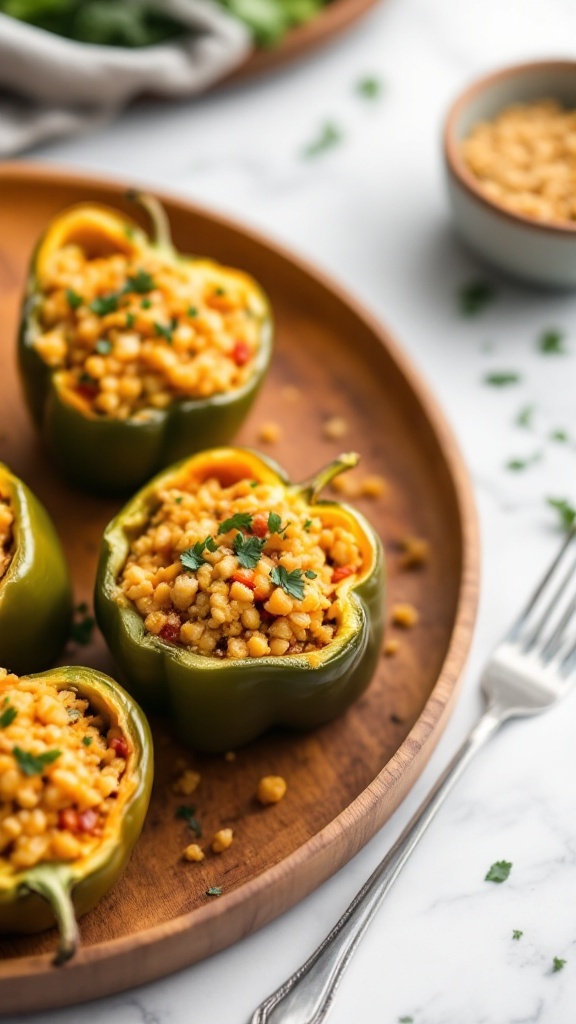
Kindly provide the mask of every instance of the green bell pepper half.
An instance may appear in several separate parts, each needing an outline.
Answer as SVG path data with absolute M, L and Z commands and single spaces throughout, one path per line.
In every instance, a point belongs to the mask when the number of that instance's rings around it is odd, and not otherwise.
M 364 516 L 345 504 L 318 500 L 319 490 L 340 472 L 356 464 L 357 455 L 344 455 L 308 482 L 294 486 L 275 462 L 251 450 L 226 448 L 206 451 L 164 471 L 133 497 L 109 525 L 103 536 L 94 601 L 98 624 L 127 681 L 126 686 L 144 705 L 169 715 L 178 736 L 191 747 L 208 752 L 226 751 L 246 743 L 276 724 L 302 730 L 322 725 L 343 712 L 368 686 L 378 660 L 383 632 L 385 579 L 383 549 L 378 537 Z M 343 612 L 334 640 L 318 651 L 279 657 L 268 656 L 235 660 L 202 656 L 146 632 L 142 616 L 120 590 L 117 581 L 128 556 L 131 540 L 144 530 L 155 507 L 157 490 L 187 476 L 214 477 L 227 484 L 244 478 L 283 484 L 287 491 L 303 495 L 312 513 L 329 522 L 344 523 L 356 536 L 363 552 L 364 565 L 358 576 L 345 579 L 337 588 Z
M 14 516 L 12 557 L 6 572 L 0 579 L 0 664 L 17 673 L 32 672 L 51 662 L 59 655 L 69 636 L 73 603 L 72 589 L 67 563 L 54 526 L 46 510 L 25 484 L 0 462 L 0 496 L 8 497 Z
M 26 401 L 34 421 L 59 469 L 68 480 L 85 490 L 105 494 L 129 494 L 163 467 L 208 446 L 228 443 L 248 414 L 268 370 L 273 344 L 273 325 L 270 304 L 256 281 L 244 273 L 204 259 L 178 254 L 172 245 L 168 221 L 161 205 L 151 197 L 129 192 L 129 196 L 146 208 L 154 224 L 153 241 L 132 221 L 113 209 L 91 204 L 76 206 L 62 212 L 49 224 L 33 255 L 22 311 L 18 344 L 18 363 Z M 94 413 L 66 383 L 66 371 L 47 365 L 34 345 L 42 331 L 39 318 L 42 296 L 42 283 L 50 255 L 71 242 L 97 256 L 119 253 L 134 257 L 151 250 L 191 273 L 206 268 L 216 269 L 222 281 L 244 281 L 258 308 L 259 345 L 250 379 L 241 387 L 202 399 L 176 398 L 164 409 L 148 408 L 124 420 Z
M 0 855 L 0 934 L 32 934 L 58 925 L 60 942 L 53 963 L 59 965 L 70 959 L 77 950 L 79 942 L 77 919 L 91 909 L 121 877 L 142 829 L 150 798 L 153 773 L 153 744 L 147 720 L 135 701 L 111 678 L 93 669 L 69 665 L 29 677 L 38 680 L 47 680 L 61 689 L 74 688 L 101 715 L 108 726 L 118 725 L 130 746 L 126 769 L 121 779 L 117 803 L 108 826 L 95 849 L 86 856 L 71 862 L 45 862 L 20 872 L 14 872 Z

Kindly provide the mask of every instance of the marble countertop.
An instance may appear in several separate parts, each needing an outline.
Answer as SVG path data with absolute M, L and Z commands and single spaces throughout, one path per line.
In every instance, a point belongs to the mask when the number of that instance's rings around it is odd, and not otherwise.
M 476 680 L 484 659 L 558 545 L 559 529 L 547 496 L 576 500 L 576 299 L 570 295 L 539 293 L 508 284 L 482 269 L 454 238 L 449 224 L 440 153 L 441 120 L 451 99 L 472 78 L 493 67 L 522 59 L 567 55 L 576 24 L 570 0 L 489 0 L 473 4 L 452 0 L 388 0 L 344 40 L 310 61 L 278 74 L 192 102 L 169 105 L 142 103 L 96 134 L 36 149 L 28 158 L 108 172 L 170 189 L 232 215 L 284 242 L 331 273 L 388 324 L 435 391 L 459 439 L 475 485 L 483 545 L 483 585 L 475 640 L 459 705 L 426 770 L 394 817 L 350 864 L 282 918 L 212 959 L 144 988 L 85 1006 L 24 1018 L 32 1024 L 245 1024 L 257 1004 L 311 953 L 390 846 L 481 710 Z M 576 1018 L 576 928 L 574 910 L 576 859 L 576 692 L 561 707 L 540 718 L 508 726 L 471 766 L 393 889 L 344 977 L 330 1019 L 333 1024 L 394 1024 L 404 1018 L 420 1024 L 572 1024 Z M 456 299 L 459 286 L 480 276 L 494 284 L 494 301 L 475 318 L 461 317 Z M 340 141 L 311 159 L 302 155 L 328 122 L 336 128 Z M 563 332 L 566 354 L 544 356 L 537 347 L 540 335 L 551 328 Z M 507 883 L 493 886 L 483 880 L 490 863 L 503 859 L 514 863 Z M 488 387 L 482 380 L 491 371 L 516 371 L 520 380 L 506 388 Z M 360 96 L 356 83 L 369 75 L 384 83 L 380 98 Z M 514 422 L 524 407 L 533 407 L 532 426 L 523 428 Z M 505 468 L 510 459 L 528 460 L 523 470 Z M 552 972 L 553 957 L 567 960 L 562 971 Z M 568 442 L 550 439 L 558 429 L 567 432 Z

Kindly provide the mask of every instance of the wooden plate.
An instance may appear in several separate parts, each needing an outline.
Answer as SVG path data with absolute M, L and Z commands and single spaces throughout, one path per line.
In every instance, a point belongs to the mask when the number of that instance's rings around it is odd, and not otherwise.
M 290 31 L 277 47 L 257 49 L 243 65 L 231 74 L 227 81 L 239 81 L 261 73 L 268 72 L 297 60 L 322 47 L 350 28 L 368 12 L 380 0 L 333 0 L 314 19 Z
M 476 609 L 478 558 L 475 514 L 469 481 L 452 437 L 435 403 L 386 331 L 338 288 L 303 263 L 249 231 L 178 200 L 164 196 L 178 246 L 244 268 L 259 278 L 270 295 L 277 319 L 278 345 L 269 379 L 238 440 L 255 445 L 261 421 L 280 422 L 284 437 L 272 452 L 295 478 L 303 478 L 345 446 L 363 454 L 363 472 L 384 474 L 390 485 L 384 498 L 359 503 L 381 533 L 389 553 L 390 602 L 412 601 L 421 612 L 418 627 L 401 635 L 401 649 L 394 658 L 382 658 L 376 677 L 364 697 L 341 719 L 309 735 L 271 734 L 239 752 L 232 763 L 220 757 L 188 757 L 203 777 L 194 799 L 207 842 L 218 828 L 232 825 L 236 840 L 224 855 L 209 854 L 203 864 L 186 864 L 180 854 L 192 835 L 174 812 L 181 801 L 169 788 L 181 752 L 161 724 L 155 723 L 156 787 L 145 829 L 123 881 L 81 922 L 83 949 L 65 969 L 49 966 L 54 933 L 0 942 L 0 1004 L 3 1012 L 38 1010 L 101 996 L 155 979 L 218 951 L 274 918 L 346 863 L 391 815 L 421 772 L 448 718 L 471 637 Z M 19 302 L 31 250 L 47 219 L 68 204 L 91 199 L 125 208 L 124 185 L 32 165 L 4 164 L 0 169 L 0 456 L 35 489 L 56 520 L 73 571 L 78 601 L 90 600 L 100 534 L 117 505 L 71 491 L 55 474 L 27 419 L 15 369 L 15 341 Z M 400 572 L 397 542 L 408 533 L 428 538 L 433 554 L 422 571 Z M 253 799 L 258 779 L 269 772 L 286 777 L 289 791 L 282 803 L 264 810 Z M 115 671 L 99 635 L 88 648 L 69 649 L 66 660 Z M 338 413 L 350 424 L 344 443 L 323 439 L 322 422 Z M 300 400 L 286 398 L 287 385 L 300 389 Z M 224 889 L 219 899 L 205 895 L 211 885 Z

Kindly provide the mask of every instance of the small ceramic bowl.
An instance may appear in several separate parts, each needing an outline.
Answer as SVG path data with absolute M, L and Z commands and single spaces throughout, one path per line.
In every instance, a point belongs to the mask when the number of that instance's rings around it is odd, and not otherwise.
M 479 182 L 466 165 L 460 153 L 460 145 L 477 122 L 493 119 L 510 104 L 530 102 L 545 98 L 553 98 L 569 109 L 576 109 L 576 61 L 558 60 L 513 66 L 487 76 L 473 84 L 460 95 L 449 111 L 444 130 L 444 151 L 450 202 L 455 225 L 462 238 L 485 260 L 514 277 L 545 286 L 560 288 L 576 288 L 576 222 L 557 222 L 536 220 L 510 211 L 485 195 Z

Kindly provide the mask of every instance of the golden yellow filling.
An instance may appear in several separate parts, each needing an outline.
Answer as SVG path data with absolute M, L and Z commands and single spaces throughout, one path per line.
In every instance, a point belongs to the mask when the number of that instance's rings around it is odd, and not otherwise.
M 319 515 L 313 515 L 303 498 L 279 485 L 243 480 L 226 487 L 212 477 L 200 483 L 192 479 L 181 487 L 160 487 L 156 494 L 158 506 L 142 534 L 132 541 L 129 556 L 119 578 L 118 602 L 134 602 L 148 632 L 169 642 L 181 644 L 197 654 L 236 659 L 286 655 L 318 650 L 333 640 L 342 616 L 337 589 L 341 581 L 361 571 L 362 557 L 355 535 L 341 525 L 327 525 Z
M 110 727 L 73 688 L 62 689 L 45 679 L 19 678 L 1 669 L 0 674 L 0 867 L 21 871 L 45 861 L 61 860 L 70 861 L 90 853 L 97 845 L 116 802 L 129 751 L 128 743 L 117 726 Z
M 89 259 L 78 245 L 68 244 L 49 255 L 42 277 L 42 297 L 39 309 L 41 332 L 34 346 L 48 366 L 64 372 L 60 382 L 71 398 L 96 415 L 121 419 L 132 417 L 146 418 L 150 410 L 163 410 L 175 399 L 201 399 L 240 388 L 252 377 L 264 305 L 247 278 L 205 263 L 172 262 L 150 250 L 135 258 L 119 254 Z
M 0 581 L 6 573 L 12 560 L 13 552 L 13 529 L 14 517 L 11 505 L 9 499 L 0 494 Z

